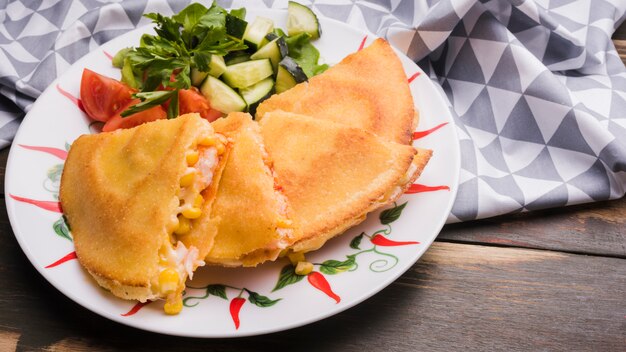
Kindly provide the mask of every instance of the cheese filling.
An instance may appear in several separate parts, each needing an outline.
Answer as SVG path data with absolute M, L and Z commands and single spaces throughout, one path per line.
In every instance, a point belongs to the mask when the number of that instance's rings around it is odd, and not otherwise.
M 193 246 L 187 248 L 182 242 L 178 241 L 175 247 L 173 246 L 164 246 L 160 252 L 159 257 L 159 273 L 163 272 L 164 270 L 171 269 L 175 270 L 178 275 L 181 279 L 189 277 L 188 278 L 192 279 L 194 270 L 198 267 L 205 265 L 205 262 L 200 258 L 198 258 L 199 252 L 197 248 Z
M 261 249 L 265 251 L 273 251 L 285 249 L 289 244 L 293 232 L 292 223 L 288 216 L 288 202 L 279 185 L 276 174 L 272 166 L 271 168 L 272 163 L 265 147 L 263 139 L 258 136 L 255 136 L 256 141 L 259 145 L 261 152 L 262 158 L 266 166 L 264 171 L 271 176 L 274 184 L 274 192 L 277 202 L 277 212 L 279 216 L 276 226 L 276 232 L 279 238 L 267 244 L 266 247 Z
M 185 286 L 185 282 L 187 278 L 192 279 L 194 270 L 198 267 L 205 265 L 205 262 L 199 258 L 199 252 L 197 248 L 193 246 L 187 248 L 182 242 L 178 241 L 175 247 L 169 244 L 162 247 L 159 253 L 159 257 L 158 274 L 153 281 L 153 287 L 156 296 L 165 296 L 166 300 L 166 304 L 164 308 L 167 314 L 177 314 L 182 308 L 182 292 Z
M 217 167 L 219 160 L 216 147 L 209 147 L 207 148 L 199 148 L 198 151 L 199 156 L 197 162 L 192 166 L 188 166 L 183 177 L 194 177 L 190 184 L 182 187 L 179 194 L 180 204 L 178 208 L 178 213 L 185 214 L 185 211 L 188 211 L 193 208 L 199 208 L 199 206 L 197 198 L 203 190 L 211 184 L 214 174 L 215 168 Z
M 182 309 L 182 293 L 187 278 L 193 279 L 193 270 L 206 264 L 199 256 L 199 249 L 193 246 L 188 248 L 181 242 L 176 240 L 176 235 L 183 235 L 191 231 L 195 222 L 202 214 L 204 200 L 201 193 L 211 185 L 221 155 L 224 151 L 226 141 L 219 134 L 211 137 L 204 137 L 197 141 L 197 147 L 188 152 L 185 156 L 187 167 L 180 179 L 180 187 L 177 198 L 173 200 L 178 202 L 175 212 L 172 216 L 170 242 L 161 249 L 158 273 L 155 284 L 158 296 L 167 298 L 164 309 L 167 314 L 178 314 Z
M 293 233 L 292 222 L 291 220 L 288 220 L 288 204 L 287 199 L 283 193 L 279 190 L 275 190 L 276 197 L 278 205 L 278 212 L 281 219 L 278 221 L 276 231 L 280 238 L 280 239 L 271 244 L 272 249 L 284 249 L 289 245 L 290 239 Z M 272 174 L 274 175 L 273 169 Z M 276 179 L 275 182 L 276 185 Z

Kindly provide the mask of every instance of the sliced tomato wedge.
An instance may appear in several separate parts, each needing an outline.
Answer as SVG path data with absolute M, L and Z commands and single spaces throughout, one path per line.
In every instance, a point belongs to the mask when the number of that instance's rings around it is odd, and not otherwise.
M 192 88 L 179 91 L 179 112 L 181 115 L 186 113 L 197 112 L 204 118 L 211 122 L 222 116 L 221 112 L 211 108 L 209 101 L 206 98 L 197 88 L 193 87 Z
M 80 98 L 84 108 L 89 117 L 95 120 L 105 122 L 117 114 L 133 100 L 131 96 L 135 90 L 119 81 L 96 73 L 88 69 L 84 69 L 81 81 L 80 94 Z
M 161 119 L 165 119 L 167 115 L 164 109 L 160 106 L 156 106 L 151 108 L 123 118 L 120 113 L 129 107 L 140 102 L 140 99 L 134 99 L 116 114 L 109 119 L 105 124 L 102 129 L 103 132 L 108 132 L 120 129 L 130 128 L 149 122 Z

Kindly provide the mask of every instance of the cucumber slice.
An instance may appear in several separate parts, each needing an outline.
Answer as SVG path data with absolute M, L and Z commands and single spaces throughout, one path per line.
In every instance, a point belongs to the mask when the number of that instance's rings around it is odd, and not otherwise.
M 211 55 L 211 60 L 209 64 L 209 75 L 216 77 L 217 77 L 221 76 L 226 69 L 226 65 L 223 57 L 218 55 Z
M 287 30 L 290 37 L 302 33 L 306 33 L 310 35 L 312 39 L 316 39 L 320 37 L 321 33 L 321 28 L 317 17 L 311 9 L 303 5 L 293 1 L 289 1 L 288 4 Z
M 199 87 L 207 76 L 210 75 L 215 77 L 219 77 L 226 69 L 226 65 L 223 57 L 216 55 L 211 55 L 211 60 L 209 64 L 209 72 L 204 72 L 200 71 L 195 68 L 192 68 L 191 73 L 191 81 L 192 85 Z
M 248 105 L 248 111 L 254 116 L 257 107 L 259 103 L 268 98 L 274 93 L 274 87 L 275 83 L 272 77 L 268 77 L 249 87 L 241 89 L 239 92 Z
M 291 58 L 291 57 L 287 56 L 280 61 L 278 68 L 275 87 L 276 93 L 281 93 L 291 88 L 297 84 L 303 82 L 307 81 L 307 76 L 299 65 Z
M 286 43 L 283 37 L 276 37 L 256 52 L 250 56 L 250 59 L 256 60 L 259 59 L 268 59 L 271 61 L 274 72 L 278 71 L 277 70 L 278 64 L 288 53 L 288 48 Z
M 234 88 L 244 88 L 252 85 L 272 75 L 273 71 L 271 63 L 269 59 L 264 59 L 260 60 L 252 60 L 228 66 L 222 77 L 225 83 Z
M 246 109 L 247 105 L 244 99 L 233 89 L 219 79 L 209 75 L 201 86 L 200 91 L 209 101 L 211 107 L 223 113 L 229 113 L 235 111 L 243 111 Z
M 271 41 L 279 37 L 279 34 L 278 36 L 275 32 L 272 32 L 268 33 L 265 37 L 265 38 L 267 41 Z
M 228 53 L 225 57 L 224 56 L 226 65 L 228 66 L 250 60 L 250 54 L 245 51 L 241 50 L 243 51 L 235 51 Z
M 267 43 L 265 36 L 269 33 L 274 30 L 274 23 L 271 19 L 260 16 L 258 16 L 252 23 L 248 25 L 245 31 L 243 38 L 244 42 L 253 52 L 258 50 L 263 44 Z
M 277 73 L 275 88 L 277 95 L 291 88 L 297 84 L 297 83 L 291 74 L 287 71 L 283 67 L 279 65 Z
M 204 80 L 209 74 L 210 73 L 206 72 L 200 71 L 195 67 L 191 69 L 191 84 L 194 86 L 199 87 L 202 83 Z
M 226 33 L 229 35 L 238 39 L 242 39 L 249 23 L 243 19 L 238 17 L 231 14 L 226 14 L 226 20 L 225 24 L 226 28 Z

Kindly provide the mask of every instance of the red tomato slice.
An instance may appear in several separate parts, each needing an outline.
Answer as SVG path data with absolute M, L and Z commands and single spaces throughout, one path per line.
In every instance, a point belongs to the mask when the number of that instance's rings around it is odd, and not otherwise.
M 80 94 L 81 101 L 88 116 L 95 120 L 105 122 L 118 113 L 120 109 L 128 105 L 132 99 L 131 95 L 135 90 L 119 81 L 96 73 L 88 69 L 84 69 L 81 81 Z
M 197 88 L 193 87 L 189 89 L 179 91 L 179 112 L 181 115 L 186 113 L 197 112 L 204 118 L 211 122 L 222 116 L 222 113 L 211 108 L 209 102 Z
M 108 132 L 120 129 L 132 128 L 141 124 L 161 119 L 165 119 L 167 115 L 165 111 L 161 106 L 157 106 L 126 117 L 121 117 L 120 113 L 127 108 L 140 102 L 140 99 L 135 99 L 117 113 L 106 122 L 102 129 L 103 132 Z
M 210 122 L 212 122 L 224 116 L 224 114 L 220 111 L 213 109 L 211 109 L 211 110 L 204 115 L 200 115 Z

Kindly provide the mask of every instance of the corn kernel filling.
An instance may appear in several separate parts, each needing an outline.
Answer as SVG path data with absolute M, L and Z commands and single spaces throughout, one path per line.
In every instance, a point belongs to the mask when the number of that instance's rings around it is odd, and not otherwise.
M 175 315 L 180 313 L 183 307 L 182 296 L 180 299 L 176 299 L 171 301 L 170 300 L 166 301 L 165 305 L 164 306 L 164 312 L 169 315 Z
M 184 235 L 189 233 L 193 227 L 193 220 L 199 218 L 202 214 L 202 207 L 205 201 L 201 193 L 212 181 L 214 172 L 219 162 L 218 156 L 224 152 L 226 140 L 216 136 L 202 138 L 196 142 L 197 149 L 189 151 L 185 154 L 185 161 L 187 168 L 179 180 L 180 187 L 177 191 L 178 201 L 178 209 L 171 223 L 171 229 L 175 235 Z M 185 270 L 191 278 L 194 267 L 205 264 L 202 260 L 197 259 L 197 249 L 191 247 L 188 253 L 179 241 L 176 250 L 164 250 L 169 253 L 160 253 L 159 265 L 163 268 L 155 279 L 159 293 L 166 296 L 166 302 L 164 306 L 164 312 L 169 315 L 179 314 L 183 307 L 182 296 L 182 281 L 186 280 Z M 186 253 L 183 259 L 175 259 L 176 253 Z M 175 237 L 170 237 L 173 245 L 176 241 Z M 189 262 L 188 258 L 195 258 Z M 178 260 L 183 260 L 179 264 Z
M 179 285 L 180 280 L 180 276 L 176 270 L 171 268 L 167 268 L 160 272 L 158 280 L 160 292 L 163 294 L 168 294 L 172 293 L 176 291 Z
M 283 218 L 279 218 L 277 221 L 277 227 L 280 228 L 291 228 L 293 227 L 293 223 L 291 220 Z
M 175 234 L 179 235 L 183 235 L 188 233 L 191 229 L 191 225 L 189 219 L 183 216 L 178 216 L 178 226 L 174 232 Z
M 215 169 L 219 161 L 218 157 L 224 150 L 226 141 L 222 140 L 221 136 L 205 136 L 196 141 L 196 149 L 189 151 L 185 154 L 185 159 L 187 168 L 179 180 L 180 188 L 177 193 L 178 194 L 179 202 L 177 213 L 178 224 L 173 226 L 175 235 L 183 235 L 189 233 L 193 227 L 193 222 L 189 220 L 198 219 L 202 214 L 202 208 L 204 201 L 201 192 L 211 183 Z
M 188 219 L 196 219 L 200 217 L 202 212 L 200 208 L 196 207 L 190 207 L 192 208 L 187 208 L 183 209 L 181 213 L 183 216 L 184 217 Z
M 186 154 L 186 161 L 188 166 L 193 166 L 198 162 L 199 158 L 199 154 L 197 150 L 193 150 L 195 151 L 191 151 Z
M 297 265 L 299 262 L 303 262 L 307 261 L 305 259 L 304 253 L 300 252 L 294 252 L 287 255 L 290 261 L 293 265 Z
M 192 185 L 194 183 L 196 175 L 195 171 L 189 171 L 181 177 L 180 182 L 180 186 L 183 187 L 188 187 Z
M 295 269 L 295 273 L 298 275 L 307 275 L 313 271 L 313 264 L 310 262 L 305 261 L 302 261 L 298 262 Z

